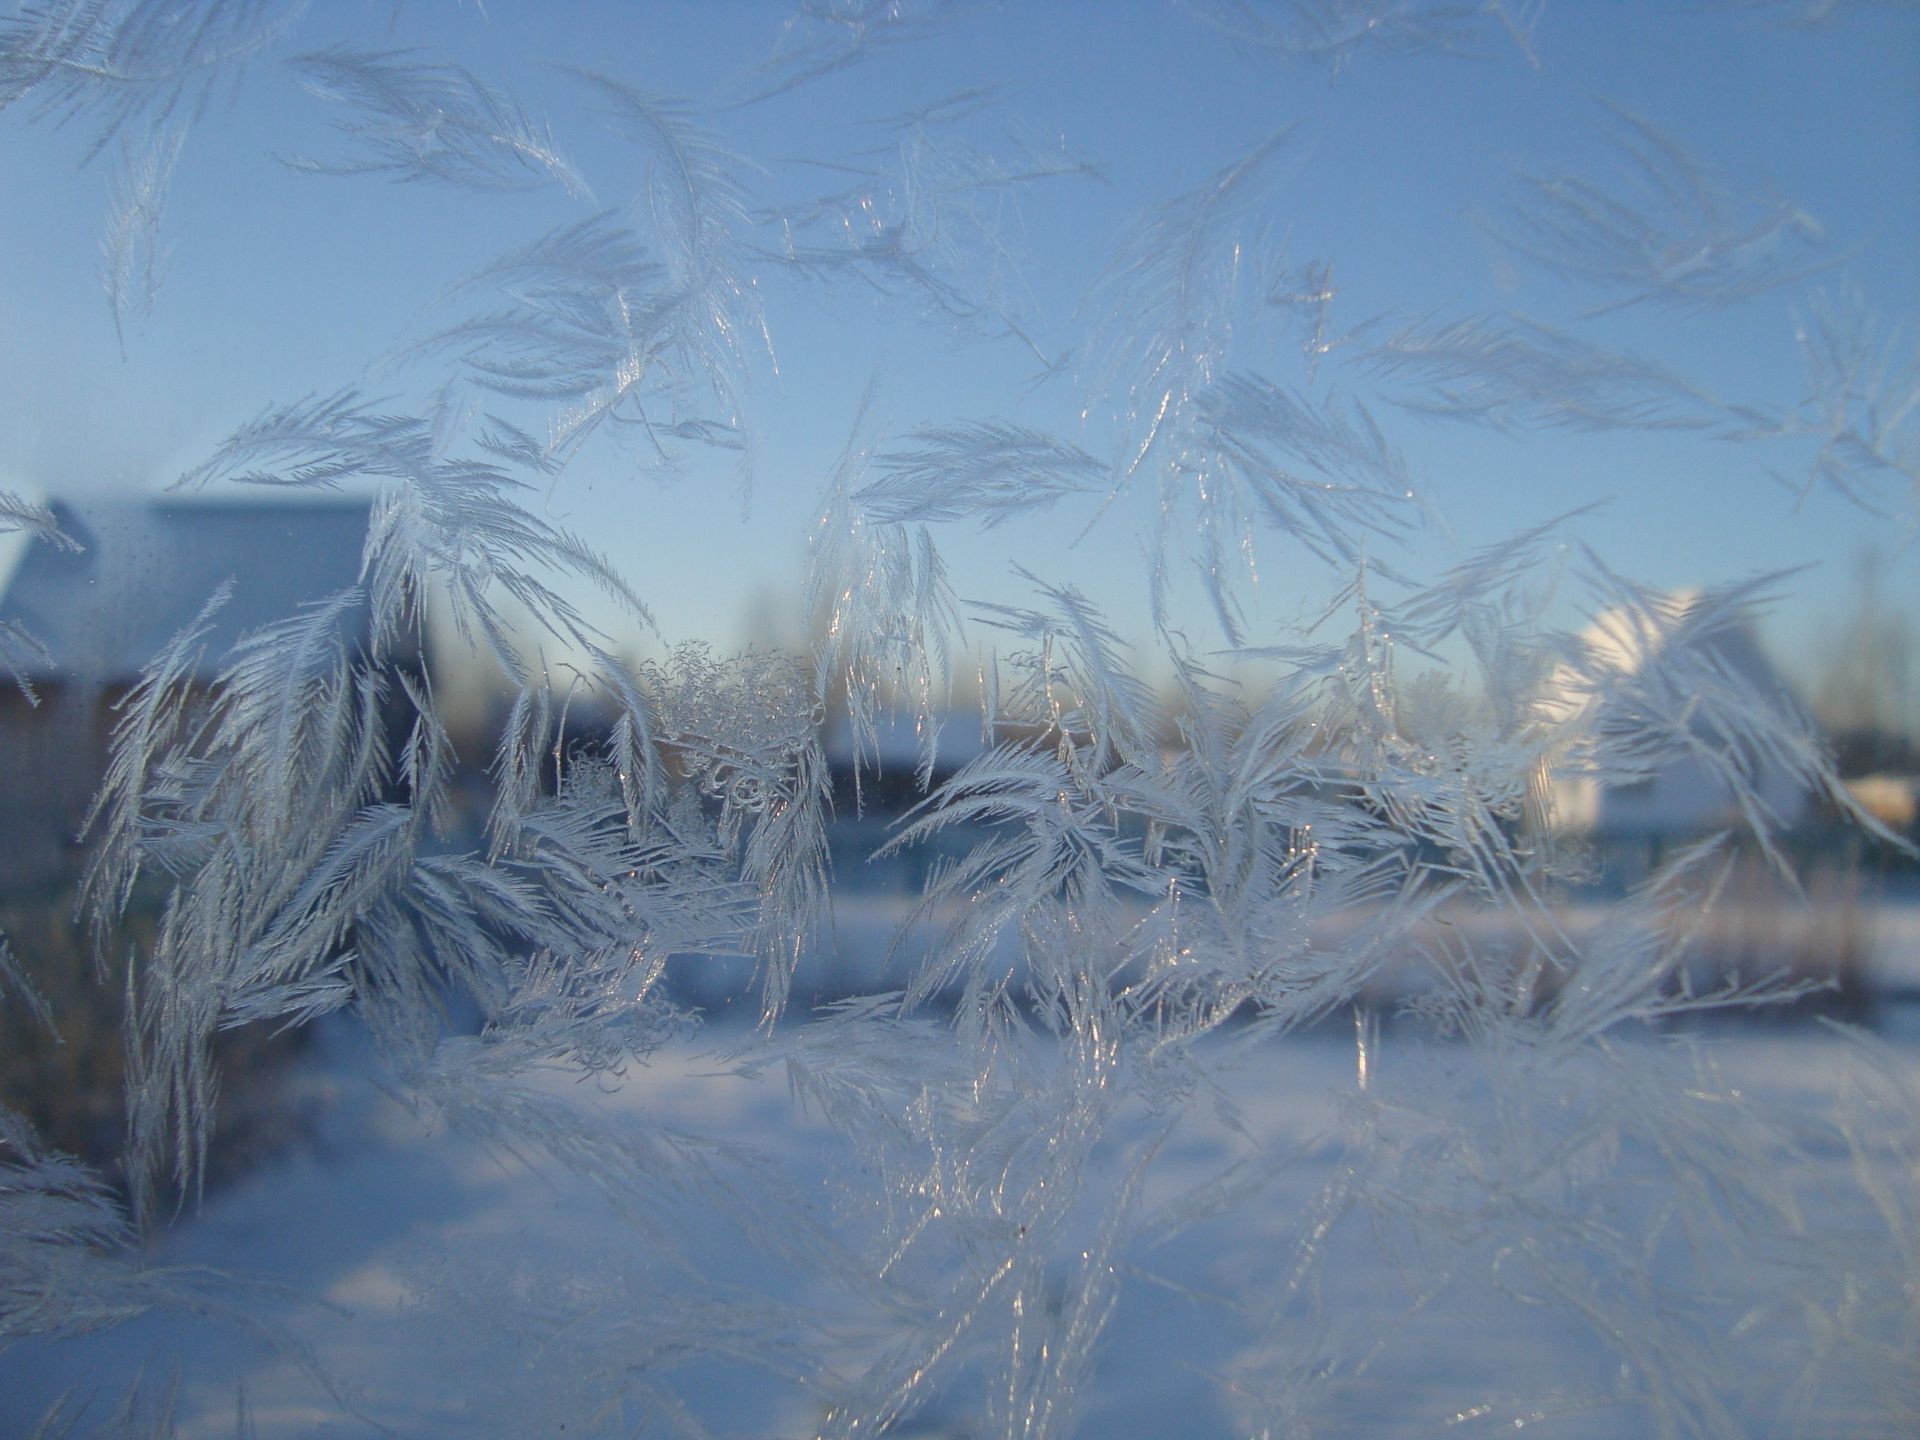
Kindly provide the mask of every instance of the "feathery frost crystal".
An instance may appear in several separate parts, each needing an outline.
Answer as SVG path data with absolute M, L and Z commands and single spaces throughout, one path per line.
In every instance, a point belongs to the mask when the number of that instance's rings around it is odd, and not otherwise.
M 245 556 L 119 685 L 71 892 L 103 982 L 125 976 L 125 1145 L 117 1169 L 91 1168 L 0 1107 L 0 1375 L 75 1374 L 0 1434 L 994 1435 L 1217 1434 L 1886 1435 L 1920 1428 L 1920 1168 L 1912 1030 L 1819 1032 L 1831 1070 L 1796 1092 L 1699 1017 L 1820 1004 L 1828 987 L 1763 952 L 1715 958 L 1743 882 L 1791 898 L 1819 845 L 1912 850 L 1854 800 L 1808 710 L 1755 663 L 1755 627 L 1803 578 L 1747 559 L 1678 590 L 1665 543 L 1603 557 L 1592 475 L 1708 486 L 1736 469 L 1766 524 L 1913 528 L 1920 515 L 1920 403 L 1899 276 L 1836 216 L 1749 196 L 1625 100 L 1595 119 L 1583 78 L 1545 89 L 1588 22 L 1518 0 L 1184 0 L 1046 53 L 1087 16 L 886 0 L 551 17 L 538 7 L 57 0 L 0 20 L 0 115 L 10 147 L 75 150 L 101 220 L 107 365 L 185 365 L 217 326 L 280 328 L 302 357 L 165 432 L 178 515 L 234 497 L 354 496 L 369 516 L 358 564 L 285 614 L 258 615 Z M 402 1252 L 372 1218 L 351 1296 L 401 1295 L 387 1368 L 349 1374 L 279 1287 L 176 1258 L 216 1213 L 224 1035 L 268 1029 L 322 1038 L 296 1065 L 390 1097 L 383 1126 L 533 1168 L 555 1187 L 538 1229 L 444 1227 Z M 1442 122 L 1483 80 L 1552 111 L 1485 211 L 1424 212 L 1411 167 L 1475 185 L 1493 160 Z M 214 184 L 284 310 L 194 329 Z M 1690 7 L 1686 25 L 1745 47 L 1912 22 L 1803 3 Z M 83 682 L 33 615 L 0 614 L 0 669 L 26 710 Z M 291 243 L 303 207 L 341 207 L 370 267 L 368 314 Z M 1341 172 L 1384 81 L 1432 111 L 1377 181 Z M 1623 853 L 1579 816 L 1686 784 L 1695 824 Z M 0 492 L 0 526 L 29 558 L 83 563 L 92 533 L 43 503 Z M 0 938 L 0 1007 L 59 1032 L 29 952 Z M 775 589 L 785 637 L 714 632 L 751 575 Z M 154 1310 L 224 1340 L 141 1363 Z M 1020 62 L 1121 71 L 1021 84 Z M 326 1147 L 312 1175 L 368 1173 Z

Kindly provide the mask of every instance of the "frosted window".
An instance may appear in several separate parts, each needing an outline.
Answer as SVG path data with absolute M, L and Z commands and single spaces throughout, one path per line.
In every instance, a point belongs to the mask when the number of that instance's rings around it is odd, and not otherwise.
M 1903 1434 L 1920 1425 L 1920 1217 L 1910 781 L 1850 788 L 1815 706 L 1862 682 L 1873 733 L 1898 739 L 1920 720 L 1898 617 L 1920 611 L 1920 394 L 1912 322 L 1920 292 L 1920 11 L 1840 0 L 1550 7 L 1541 0 L 1191 0 L 1173 5 L 302 3 L 280 0 L 54 0 L 0 21 L 0 728 L 5 1020 L 126 1072 L 20 1083 L 0 1121 L 0 1434 L 816 1435 Z M 98 1154 L 48 1128 L 83 1083 L 125 1100 Z M 1877 630 L 1843 620 L 1863 572 Z

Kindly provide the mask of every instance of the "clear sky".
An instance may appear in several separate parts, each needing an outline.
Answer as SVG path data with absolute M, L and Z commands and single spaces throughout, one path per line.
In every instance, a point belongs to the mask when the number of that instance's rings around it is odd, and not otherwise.
M 603 208 L 627 212 L 649 174 L 646 151 L 616 133 L 574 66 L 710 107 L 700 120 L 735 152 L 750 213 L 861 185 L 883 221 L 896 192 L 856 173 L 893 142 L 879 121 L 982 86 L 1005 86 L 953 132 L 988 154 L 1084 158 L 1092 171 L 957 195 L 929 273 L 1019 324 L 1031 347 L 993 317 L 956 322 L 905 286 L 811 279 L 753 255 L 780 246 L 777 224 L 743 225 L 736 237 L 774 340 L 748 367 L 755 481 L 745 496 L 725 455 L 665 474 L 631 433 L 592 440 L 532 505 L 607 551 L 653 609 L 666 638 L 737 643 L 750 616 L 794 631 L 810 518 L 872 382 L 871 437 L 964 420 L 1006 419 L 1049 428 L 1111 462 L 1123 453 L 1099 380 L 1088 294 L 1127 222 L 1296 126 L 1242 227 L 1248 263 L 1290 273 L 1332 262 L 1329 336 L 1362 332 L 1310 373 L 1299 348 L 1301 310 L 1250 305 L 1230 361 L 1315 396 L 1363 400 L 1406 455 L 1425 518 L 1391 562 L 1421 576 L 1525 526 L 1602 499 L 1567 530 L 1635 579 L 1678 588 L 1803 564 L 1768 632 L 1776 656 L 1809 682 L 1848 607 L 1859 556 L 1878 551 L 1883 602 L 1920 617 L 1915 490 L 1883 482 L 1878 515 L 1807 479 L 1812 440 L 1718 440 L 1698 433 L 1495 431 L 1395 409 L 1406 388 L 1361 361 L 1365 349 L 1409 325 L 1513 315 L 1661 363 L 1719 401 L 1791 416 L 1808 396 L 1793 333 L 1821 293 L 1852 296 L 1911 393 L 1920 272 L 1920 7 L 1843 4 L 1830 24 L 1791 24 L 1810 5 L 1517 3 L 1525 47 L 1492 22 L 1461 38 L 1474 55 L 1394 54 L 1391 28 L 1343 61 L 1277 54 L 1171 3 L 927 5 L 928 25 L 770 98 L 735 104 L 789 71 L 755 69 L 822 34 L 776 4 L 343 3 L 312 4 L 285 38 L 208 101 L 183 143 L 159 235 L 168 259 L 149 314 L 128 323 L 123 353 L 102 288 L 100 242 L 117 147 L 79 164 L 96 127 L 85 114 L 59 127 L 20 104 L 0 115 L 0 485 L 44 496 L 154 491 L 264 406 L 351 384 L 413 404 L 448 375 L 447 356 L 405 359 L 404 348 L 472 311 L 451 288 L 505 250 Z M 1796 217 L 1756 246 L 1800 247 L 1820 269 L 1731 304 L 1622 306 L 1514 252 L 1516 175 L 1575 178 L 1618 196 L 1629 188 L 1612 104 L 1659 127 L 1727 190 L 1727 234 L 1754 217 Z M 348 160 L 366 143 L 336 128 L 355 112 L 306 92 L 285 59 L 340 43 L 455 63 L 521 98 L 593 191 L 487 191 L 291 169 L 285 159 Z M 991 530 L 944 524 L 938 536 L 962 596 L 1007 601 L 1023 593 L 1010 565 L 1086 589 L 1131 638 L 1147 636 L 1143 555 L 1154 545 L 1152 499 L 1141 485 L 1108 508 L 1079 495 Z M 1269 643 L 1286 620 L 1314 613 L 1343 579 L 1281 532 L 1262 532 L 1252 643 Z M 1203 650 L 1222 642 L 1190 571 L 1176 569 L 1177 620 Z M 1912 463 L 1916 415 L 1895 418 Z M 1034 351 L 1066 363 L 1044 380 Z

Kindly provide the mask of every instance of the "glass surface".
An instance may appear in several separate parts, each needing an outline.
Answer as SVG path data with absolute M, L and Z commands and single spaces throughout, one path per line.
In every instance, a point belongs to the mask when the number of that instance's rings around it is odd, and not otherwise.
M 695 4 L 60 0 L 5 8 L 0 35 L 0 1346 L 0 1434 L 1474 1435 L 1903 1434 L 1920 1425 L 1920 883 L 1916 883 L 1920 576 L 1920 10 L 1839 0 L 1549 6 L 1544 0 L 1236 0 L 1019 6 L 900 0 Z

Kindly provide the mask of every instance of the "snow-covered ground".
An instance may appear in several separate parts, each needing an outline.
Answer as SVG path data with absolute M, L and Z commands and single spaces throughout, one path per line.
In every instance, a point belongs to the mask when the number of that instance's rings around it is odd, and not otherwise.
M 1899 995 L 1911 999 L 1920 999 L 1920 896 L 1901 903 L 1884 903 L 1871 908 L 1868 920 L 1870 939 L 1868 968 L 1871 990 L 1882 995 Z
M 1716 959 L 1741 956 L 1747 982 L 1788 970 L 1800 978 L 1818 981 L 1840 978 L 1845 970 L 1871 995 L 1920 998 L 1920 889 L 1904 888 L 1832 898 L 1796 896 L 1782 890 L 1726 907 L 1704 921 L 1693 945 Z M 882 992 L 907 986 L 917 961 L 932 947 L 950 912 L 904 930 L 917 905 L 906 884 L 840 894 L 821 953 L 804 962 L 795 976 L 796 994 L 825 999 Z M 1411 948 L 1443 949 L 1448 941 L 1469 934 L 1482 947 L 1525 938 L 1516 915 L 1481 907 L 1442 910 L 1410 930 Z M 753 1002 L 751 961 L 705 961 L 698 977 L 688 971 L 678 981 L 686 1001 L 710 1012 Z M 1619 905 L 1597 897 L 1563 906 L 1556 919 L 1566 934 L 1580 941 L 1621 920 Z M 1357 906 L 1325 919 L 1313 929 L 1312 942 L 1323 949 L 1344 945 L 1373 918 Z M 1426 984 L 1418 962 L 1383 969 L 1375 982 L 1376 998 L 1387 1003 Z M 996 965 L 1017 973 L 1020 963 L 1014 938 L 1007 935 L 996 948 Z M 1135 899 L 1132 913 L 1144 916 L 1147 904 Z M 1695 979 L 1708 983 L 1716 978 L 1703 970 Z
M 825 1401 L 760 1369 L 659 1353 L 651 1329 L 675 1292 L 646 1235 L 593 1187 L 554 1167 L 498 1154 L 405 1108 L 364 1078 L 375 1070 L 366 1044 L 343 1024 L 326 1031 L 305 1076 L 320 1119 L 309 1141 L 218 1194 L 154 1244 L 155 1263 L 220 1267 L 266 1287 L 244 1296 L 258 1330 L 203 1316 L 152 1315 L 79 1341 L 21 1344 L 0 1356 L 0 1435 L 25 1437 L 60 1398 L 91 1435 L 139 1373 L 157 1382 L 178 1366 L 177 1420 L 182 1437 L 233 1435 L 239 1395 L 258 1435 L 813 1434 Z M 1591 1314 L 1537 1301 L 1495 1247 L 1467 1239 L 1454 1259 L 1407 1247 L 1389 1219 L 1356 1217 L 1315 1229 L 1353 1163 L 1351 1117 L 1358 1095 L 1354 1036 L 1321 1029 L 1231 1055 L 1232 1037 L 1218 1045 L 1214 1099 L 1196 1098 L 1154 1157 L 1140 1201 L 1148 1215 L 1254 1148 L 1286 1159 L 1230 1220 L 1206 1217 L 1126 1254 L 1119 1296 L 1076 1433 L 1103 1438 L 1255 1434 L 1279 1412 L 1259 1388 L 1282 1375 L 1316 1398 L 1299 1434 L 1477 1435 L 1537 1424 L 1539 1434 L 1586 1437 L 1648 1434 L 1640 1405 L 1594 1403 L 1619 1385 L 1620 1359 Z M 613 1127 L 630 1120 L 756 1146 L 860 1244 L 863 1216 L 845 1208 L 844 1142 L 791 1097 L 780 1073 L 732 1074 L 726 1055 L 746 1034 L 715 1027 L 633 1068 L 618 1088 L 544 1078 L 539 1091 L 577 1101 Z M 1732 1085 L 1782 1115 L 1823 1114 L 1846 1086 L 1848 1040 L 1824 1026 L 1714 1027 L 1693 1040 Z M 679 1216 L 688 1262 L 751 1302 L 831 1307 L 845 1298 L 793 1292 L 722 1216 Z M 608 1397 L 642 1364 L 689 1406 L 682 1430 L 641 1428 Z M 1459 1047 L 1424 1045 L 1390 1025 L 1370 1056 L 1373 1084 L 1447 1072 Z M 1819 1399 L 1820 1434 L 1894 1436 L 1884 1394 Z M 1920 1087 L 1920 1008 L 1904 1005 L 1883 1012 L 1877 1039 L 1910 1090 Z M 980 1433 L 964 1386 L 916 1413 L 897 1434 L 956 1437 Z M 1852 1158 L 1836 1146 L 1814 1155 L 1815 1181 L 1843 1196 Z M 1871 1218 L 1862 1207 L 1832 1196 L 1807 1222 L 1846 1231 Z M 1729 1412 L 1745 1433 L 1792 1433 L 1734 1398 Z M 1264 1316 L 1249 1311 L 1249 1291 L 1280 1290 L 1291 1274 L 1302 1282 Z M 875 1339 L 849 1332 L 841 1364 L 856 1365 Z M 1089 1189 L 1113 1183 L 1097 1151 Z

